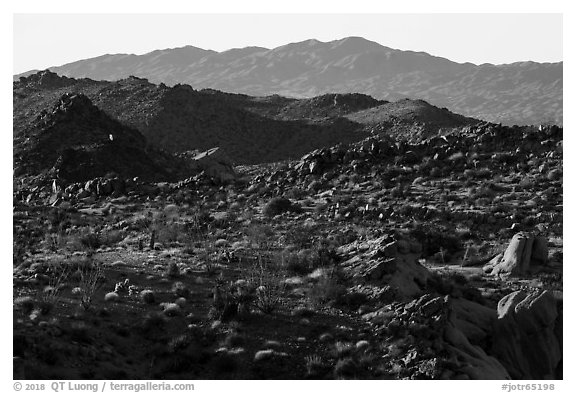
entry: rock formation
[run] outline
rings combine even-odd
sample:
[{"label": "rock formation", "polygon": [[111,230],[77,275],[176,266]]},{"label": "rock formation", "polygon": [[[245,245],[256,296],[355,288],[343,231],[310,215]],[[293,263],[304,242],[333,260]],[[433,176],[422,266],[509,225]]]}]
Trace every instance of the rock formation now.
[{"label": "rock formation", "polygon": [[494,324],[493,347],[492,352],[502,363],[514,379],[553,379],[562,378],[562,337],[563,303],[562,292],[540,291],[529,293],[522,291],[516,291],[501,299],[498,305],[498,319]]},{"label": "rock formation", "polygon": [[495,276],[504,275],[521,275],[530,271],[547,263],[548,257],[547,240],[543,237],[525,233],[517,233],[512,239],[505,252],[494,257],[484,268],[485,272]]}]

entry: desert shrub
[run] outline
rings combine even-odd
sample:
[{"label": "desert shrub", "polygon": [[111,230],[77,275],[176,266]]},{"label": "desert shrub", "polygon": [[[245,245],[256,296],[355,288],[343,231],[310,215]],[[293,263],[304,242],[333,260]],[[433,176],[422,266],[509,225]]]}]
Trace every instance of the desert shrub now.
[{"label": "desert shrub", "polygon": [[354,350],[354,345],[348,342],[337,341],[334,345],[333,351],[332,352],[333,356],[337,359],[340,359],[345,358],[351,356]]},{"label": "desert shrub", "polygon": [[89,231],[89,232],[82,234],[79,239],[81,245],[85,248],[89,250],[94,250],[99,248],[102,244],[100,237],[97,233]]},{"label": "desert shrub", "polygon": [[182,282],[178,281],[179,282],[175,282],[172,286],[172,293],[178,297],[182,297],[188,299],[190,296],[190,291],[188,287]]},{"label": "desert shrub", "polygon": [[205,351],[201,351],[196,345],[192,345],[188,338],[181,336],[176,338],[176,342],[173,343],[174,347],[173,352],[170,352],[163,356],[159,362],[159,368],[154,375],[158,379],[162,378],[167,373],[180,373],[188,371],[196,364],[202,361],[207,355]]},{"label": "desert shrub", "polygon": [[177,206],[173,205],[167,205],[162,211],[158,211],[153,213],[149,212],[147,217],[148,221],[148,228],[151,237],[150,246],[152,249],[156,240],[164,244],[168,244],[180,241],[185,241],[190,231],[190,226],[179,221],[179,210]]},{"label": "desert shrub", "polygon": [[419,379],[423,379],[430,380],[439,378],[444,367],[441,367],[439,363],[438,358],[433,358],[431,359],[427,359],[419,362],[417,368],[415,378]]},{"label": "desert shrub", "polygon": [[245,342],[245,337],[236,332],[232,332],[228,334],[224,340],[223,345],[229,348],[236,348],[242,346]]},{"label": "desert shrub", "polygon": [[248,239],[251,246],[252,247],[260,249],[268,250],[272,248],[273,240],[276,233],[275,229],[269,225],[255,224],[249,226],[245,231],[245,235]]},{"label": "desert shrub", "polygon": [[430,176],[434,178],[437,178],[442,176],[443,172],[441,168],[437,167],[434,167],[430,169]]},{"label": "desert shrub", "polygon": [[339,281],[334,269],[327,274],[321,276],[317,283],[308,291],[308,300],[315,306],[320,306],[330,302],[333,303],[340,303],[342,296],[346,293],[345,288]]},{"label": "desert shrub", "polygon": [[251,281],[256,288],[256,293],[255,306],[264,313],[269,314],[276,310],[277,307],[281,304],[285,290],[285,277],[280,270],[272,266],[270,262],[266,263],[261,257],[251,272]]},{"label": "desert shrub", "polygon": [[289,244],[292,244],[301,249],[310,248],[313,244],[315,237],[318,233],[318,225],[298,225],[288,228],[284,236],[285,242]]},{"label": "desert shrub", "polygon": [[180,269],[178,265],[175,261],[171,261],[169,264],[166,274],[168,277],[173,278],[179,277],[181,274]]},{"label": "desert shrub", "polygon": [[281,197],[274,198],[266,204],[263,210],[263,214],[266,216],[271,217],[290,211],[294,209],[292,202],[289,199]]},{"label": "desert shrub", "polygon": [[218,270],[218,266],[212,254],[210,253],[206,253],[206,254],[203,259],[204,259],[204,264],[203,262],[205,272],[210,276],[212,276],[216,274]]},{"label": "desert shrub", "polygon": [[314,252],[312,255],[311,266],[314,269],[321,267],[329,267],[334,266],[338,264],[340,260],[340,256],[337,254],[336,249],[332,246],[324,244],[320,244],[315,247]]},{"label": "desert shrub", "polygon": [[70,336],[71,340],[80,343],[86,344],[90,344],[93,339],[93,335],[90,330],[89,326],[85,322],[79,321],[81,322],[75,322],[71,324],[68,333]]},{"label": "desert shrub", "polygon": [[488,184],[487,185],[483,185],[479,187],[474,187],[469,189],[468,192],[469,197],[473,199],[483,198],[487,198],[488,200],[492,200],[495,196],[496,194],[494,189]]},{"label": "desert shrub", "polygon": [[115,245],[122,241],[126,236],[126,234],[124,231],[116,230],[112,230],[108,231],[105,231],[100,234],[99,238],[101,245],[101,246],[105,246],[110,247]]},{"label": "desert shrub", "polygon": [[68,280],[71,273],[70,266],[65,263],[58,262],[56,263],[52,263],[47,265],[46,269],[46,273],[49,277],[48,282],[48,286],[44,288],[42,295],[42,300],[46,302],[54,304],[57,303],[61,296],[60,290],[65,286],[65,284]]},{"label": "desert shrub", "polygon": [[13,245],[13,266],[22,266],[25,260],[26,252],[26,246],[14,236]]},{"label": "desert shrub", "polygon": [[70,213],[65,209],[58,207],[53,207],[49,212],[47,216],[48,221],[50,229],[54,231],[60,231],[70,226]]},{"label": "desert shrub", "polygon": [[358,371],[358,366],[355,360],[351,357],[347,357],[339,360],[336,364],[334,370],[334,374],[335,378],[340,379],[349,379],[353,378],[357,375]]},{"label": "desert shrub", "polygon": [[34,299],[30,296],[22,296],[24,297],[19,297],[15,299],[14,298],[13,304],[15,308],[21,311],[26,315],[30,314],[30,313],[34,309],[35,303]]},{"label": "desert shrub", "polygon": [[55,231],[50,231],[45,233],[44,243],[48,249],[54,252],[65,248],[67,244],[68,239],[66,234],[64,230],[57,230]]},{"label": "desert shrub", "polygon": [[215,320],[226,322],[239,316],[243,316],[249,313],[255,298],[255,287],[245,279],[235,283],[227,282],[219,278],[215,282],[213,293],[213,303],[209,313],[209,318]]},{"label": "desert shrub", "polygon": [[285,193],[286,198],[297,199],[301,199],[307,196],[307,192],[297,187],[293,187]]},{"label": "desert shrub", "polygon": [[142,321],[137,328],[141,331],[140,332],[150,337],[154,337],[155,338],[159,337],[161,333],[165,332],[167,322],[165,317],[160,313],[154,313],[146,314]]},{"label": "desert shrub", "polygon": [[287,272],[291,274],[302,275],[306,275],[312,271],[308,257],[308,255],[302,255],[299,253],[291,252],[283,254],[283,264]]},{"label": "desert shrub", "polygon": [[78,268],[80,278],[78,286],[81,290],[81,297],[80,301],[82,306],[85,310],[89,310],[91,308],[94,296],[98,289],[104,284],[105,280],[103,268],[100,263],[90,263]]},{"label": "desert shrub", "polygon": [[560,272],[552,272],[548,273],[544,273],[539,276],[540,280],[545,288],[550,289],[562,290],[563,286],[563,274]]},{"label": "desert shrub", "polygon": [[323,376],[326,372],[328,367],[320,356],[316,355],[310,355],[305,358],[305,364],[307,372],[307,376],[310,378],[318,378]]},{"label": "desert shrub", "polygon": [[171,339],[168,343],[168,351],[171,353],[175,353],[181,351],[185,349],[190,345],[192,341],[190,336],[186,334],[182,334],[175,337]]},{"label": "desert shrub", "polygon": [[313,316],[316,314],[315,311],[310,308],[302,306],[299,306],[293,310],[291,314],[294,316],[302,318],[308,318]]}]

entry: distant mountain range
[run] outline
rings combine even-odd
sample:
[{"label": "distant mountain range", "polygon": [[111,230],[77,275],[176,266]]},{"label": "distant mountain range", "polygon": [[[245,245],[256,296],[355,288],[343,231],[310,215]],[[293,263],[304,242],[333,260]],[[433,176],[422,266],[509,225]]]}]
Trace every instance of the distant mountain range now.
[{"label": "distant mountain range", "polygon": [[[298,98],[308,98],[329,93],[364,93],[381,100],[423,99],[438,107],[445,107],[456,113],[498,123],[521,124],[563,123],[563,63],[547,63],[521,62],[503,65],[458,63],[422,52],[404,51],[386,47],[359,37],[350,37],[329,42],[310,40],[290,44],[271,49],[256,47],[249,47],[218,52],[187,46],[182,48],[158,50],[142,55],[125,54],[105,55],[50,68],[53,72],[70,77],[114,81],[133,76],[145,78],[154,83],[163,83],[171,86],[180,83],[189,84],[196,89],[209,88],[255,96],[279,95]],[[14,77],[30,75],[32,71]]]}]

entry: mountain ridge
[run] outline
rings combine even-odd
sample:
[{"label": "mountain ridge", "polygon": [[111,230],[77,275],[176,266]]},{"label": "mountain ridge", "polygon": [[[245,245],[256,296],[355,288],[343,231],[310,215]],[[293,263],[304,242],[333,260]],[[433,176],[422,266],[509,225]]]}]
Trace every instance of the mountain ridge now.
[{"label": "mountain ridge", "polygon": [[89,79],[75,79],[57,75],[49,71],[42,71],[13,83],[13,132],[16,139],[25,131],[34,127],[34,120],[39,116],[64,94],[84,94],[96,106],[112,118],[140,132],[150,145],[176,154],[192,150],[201,151],[221,146],[237,164],[252,164],[296,158],[318,148],[356,142],[374,134],[388,133],[403,137],[416,139],[438,133],[443,128],[461,127],[480,122],[475,119],[463,117],[421,101],[408,100],[392,103],[361,94],[329,94],[307,99],[295,99],[277,96],[259,97],[221,92],[213,89],[197,90],[188,85],[182,84],[171,87],[162,84],[156,85],[143,78],[133,77],[114,82],[96,81]]}]

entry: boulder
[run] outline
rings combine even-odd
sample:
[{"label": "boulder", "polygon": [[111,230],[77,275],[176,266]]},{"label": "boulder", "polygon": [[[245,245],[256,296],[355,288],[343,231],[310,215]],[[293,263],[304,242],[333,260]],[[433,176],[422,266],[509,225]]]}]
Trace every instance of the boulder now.
[{"label": "boulder", "polygon": [[193,162],[210,177],[220,183],[226,183],[235,180],[236,176],[231,159],[219,148],[217,147],[198,154],[193,157]]},{"label": "boulder", "polygon": [[514,379],[556,379],[561,378],[562,366],[562,297],[561,292],[555,293],[546,290],[529,293],[518,291],[514,292],[501,299],[498,305],[498,318],[494,326],[494,331],[492,352],[508,370]]},{"label": "boulder", "polygon": [[496,256],[483,268],[484,272],[496,276],[514,275],[515,276],[522,275],[547,263],[548,257],[547,241],[543,237],[530,234],[523,232],[519,232],[513,237],[505,252]]}]

